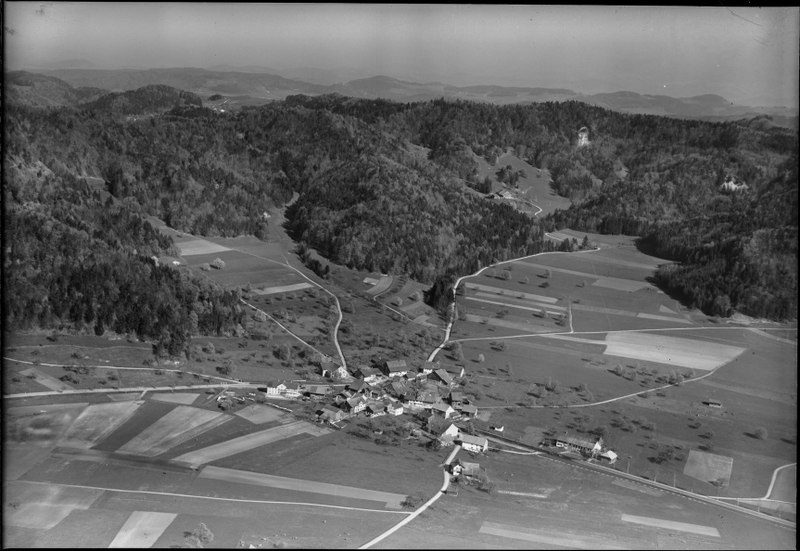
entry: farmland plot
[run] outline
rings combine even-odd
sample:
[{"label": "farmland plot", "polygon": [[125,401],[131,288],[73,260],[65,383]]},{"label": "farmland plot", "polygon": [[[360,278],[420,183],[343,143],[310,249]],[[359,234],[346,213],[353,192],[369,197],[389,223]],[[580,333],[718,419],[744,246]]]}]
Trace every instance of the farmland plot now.
[{"label": "farmland plot", "polygon": [[194,437],[199,434],[212,429],[230,420],[230,416],[221,413],[185,406],[178,406],[153,424],[146,428],[134,438],[119,448],[118,452],[152,457],[164,453],[173,447]]},{"label": "farmland plot", "polygon": [[87,406],[71,425],[64,438],[59,444],[63,447],[90,448],[108,435],[130,418],[143,403],[142,401],[115,402]]}]

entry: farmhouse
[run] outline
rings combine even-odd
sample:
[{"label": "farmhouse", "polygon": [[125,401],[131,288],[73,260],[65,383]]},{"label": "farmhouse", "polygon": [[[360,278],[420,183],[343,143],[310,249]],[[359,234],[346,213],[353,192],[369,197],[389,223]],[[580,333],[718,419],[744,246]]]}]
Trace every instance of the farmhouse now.
[{"label": "farmhouse", "polygon": [[459,430],[457,426],[450,422],[445,422],[441,416],[431,415],[427,420],[427,428],[429,432],[435,436],[443,446],[449,446],[453,444],[459,433]]},{"label": "farmhouse", "polygon": [[436,369],[440,367],[439,361],[433,362],[425,361],[420,369],[421,374],[428,375],[432,373]]},{"label": "farmhouse", "polygon": [[471,418],[476,416],[478,412],[478,408],[473,405],[468,404],[461,406],[460,410],[462,417],[467,418]]},{"label": "farmhouse", "polygon": [[602,445],[602,437],[595,442],[589,439],[572,436],[565,434],[555,438],[555,446],[559,448],[563,448],[567,450],[577,451],[583,454],[590,454],[594,455],[600,453]]},{"label": "farmhouse", "polygon": [[599,454],[599,457],[603,460],[608,460],[611,465],[613,465],[616,461],[618,457],[616,453],[610,450],[606,450]]},{"label": "farmhouse", "polygon": [[429,375],[429,379],[439,382],[449,386],[453,384],[453,380],[449,373],[443,369],[436,369]]},{"label": "farmhouse", "polygon": [[357,379],[347,384],[346,388],[354,392],[358,393],[362,393],[366,391],[368,387],[367,383],[362,379]]},{"label": "farmhouse", "polygon": [[362,365],[356,368],[355,372],[354,372],[356,376],[361,378],[369,384],[373,384],[378,381],[380,375],[380,371],[374,368]]},{"label": "farmhouse", "polygon": [[320,367],[320,374],[324,377],[332,377],[336,376],[341,378],[346,377],[348,374],[345,368],[332,361],[329,357],[322,360]]},{"label": "farmhouse", "polygon": [[456,364],[454,365],[446,365],[442,368],[453,378],[463,377],[465,373],[465,369],[463,364]]},{"label": "farmhouse", "polygon": [[443,402],[437,402],[431,406],[431,412],[442,416],[447,419],[455,415],[455,410],[449,405]]},{"label": "farmhouse", "polygon": [[398,416],[404,414],[404,408],[402,404],[398,402],[393,402],[395,403],[389,402],[391,403],[386,404],[386,412],[391,415]]},{"label": "farmhouse", "polygon": [[317,412],[318,417],[323,420],[332,422],[336,422],[341,420],[345,417],[345,412],[331,405],[325,405],[319,410]]},{"label": "farmhouse", "polygon": [[465,450],[477,453],[487,452],[488,446],[488,440],[484,437],[478,437],[463,433],[459,433],[459,436],[456,438],[456,442],[461,444],[461,445]]},{"label": "farmhouse", "polygon": [[405,360],[387,360],[382,366],[382,370],[385,375],[391,377],[400,377],[405,376],[408,372],[408,367]]},{"label": "farmhouse", "polygon": [[362,396],[356,396],[345,401],[342,407],[346,411],[352,414],[356,414],[364,410],[367,406],[366,399]]},{"label": "farmhouse", "polygon": [[465,394],[461,391],[456,390],[452,390],[448,396],[448,402],[456,409],[461,408],[464,403],[468,403]]},{"label": "farmhouse", "polygon": [[401,400],[405,398],[409,391],[407,384],[403,381],[392,381],[389,387],[391,394]]},{"label": "farmhouse", "polygon": [[281,395],[285,394],[287,387],[285,382],[281,382],[277,383],[273,382],[268,382],[267,386],[267,390],[266,395]]},{"label": "farmhouse", "polygon": [[310,385],[306,387],[306,393],[310,398],[315,399],[321,399],[331,392],[331,388],[326,385]]},{"label": "farmhouse", "polygon": [[371,402],[366,405],[365,412],[367,416],[371,417],[375,417],[384,415],[387,413],[387,409],[386,405],[382,402]]}]

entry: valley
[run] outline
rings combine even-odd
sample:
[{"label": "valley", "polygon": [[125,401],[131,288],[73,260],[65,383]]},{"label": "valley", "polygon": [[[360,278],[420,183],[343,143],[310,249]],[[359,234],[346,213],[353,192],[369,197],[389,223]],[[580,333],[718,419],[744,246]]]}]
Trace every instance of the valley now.
[{"label": "valley", "polygon": [[[796,239],[796,138],[782,130],[621,114],[574,102],[501,107],[441,99],[404,105],[384,100],[292,95],[264,106],[229,110],[193,94],[163,86],[102,95],[76,109],[69,104],[44,110],[23,101],[11,102],[4,167],[9,201],[4,283],[9,296],[3,348],[6,449],[4,536],[10,546],[185,546],[200,543],[223,547],[563,547],[793,548],[796,513]],[[715,184],[727,172],[746,174],[753,190],[732,196]],[[589,145],[577,145],[577,128],[592,127]]]}]

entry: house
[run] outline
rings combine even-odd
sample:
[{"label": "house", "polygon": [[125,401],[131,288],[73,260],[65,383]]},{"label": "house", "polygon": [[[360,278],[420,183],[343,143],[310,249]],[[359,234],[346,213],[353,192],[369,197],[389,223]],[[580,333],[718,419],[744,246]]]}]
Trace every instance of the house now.
[{"label": "house", "polygon": [[356,396],[347,400],[343,403],[342,408],[349,413],[356,414],[362,411],[367,407],[367,403],[366,399],[362,396]]},{"label": "house", "polygon": [[285,396],[291,398],[295,398],[299,397],[302,393],[302,387],[300,383],[296,382],[290,382],[285,384],[286,388]]},{"label": "house", "polygon": [[602,446],[602,437],[596,441],[589,439],[571,436],[566,434],[554,438],[556,447],[579,452],[583,454],[588,454],[595,455],[600,453]]},{"label": "house", "polygon": [[339,421],[343,419],[345,415],[344,411],[331,405],[324,405],[321,409],[317,411],[318,418],[322,420],[331,422],[335,422]]},{"label": "house", "polygon": [[736,178],[734,176],[728,175],[720,186],[720,190],[725,191],[732,192],[743,191],[749,189],[749,186],[745,183],[740,181]]},{"label": "house", "polygon": [[488,451],[488,440],[484,437],[478,437],[463,433],[459,433],[459,435],[456,439],[456,443],[459,443],[465,450],[477,453],[482,453]]},{"label": "house", "polygon": [[380,371],[374,368],[367,366],[361,366],[357,367],[354,373],[358,377],[362,378],[366,383],[371,384],[378,382],[380,375]]},{"label": "house", "polygon": [[466,478],[474,478],[479,477],[483,470],[479,463],[471,462],[459,462],[460,470],[460,474]]},{"label": "house", "polygon": [[455,411],[450,405],[440,401],[431,406],[431,412],[442,416],[447,419],[455,415]]},{"label": "house", "polygon": [[440,363],[438,361],[432,362],[427,361],[423,363],[420,369],[421,374],[428,375],[440,367]]},{"label": "house", "polygon": [[427,430],[436,437],[439,442],[444,446],[449,446],[453,444],[459,433],[459,430],[457,426],[450,422],[446,422],[442,417],[435,415],[431,415],[427,420]]},{"label": "house", "polygon": [[308,385],[306,388],[306,393],[310,398],[318,400],[323,398],[330,393],[331,389],[328,385]]},{"label": "house", "polygon": [[462,405],[460,409],[463,418],[471,418],[476,417],[479,409],[475,406],[470,404]]},{"label": "house", "polygon": [[366,405],[365,410],[366,415],[370,417],[375,417],[387,414],[387,409],[386,405],[382,402],[371,402]]},{"label": "house", "polygon": [[618,457],[616,453],[610,450],[607,450],[599,454],[599,457],[603,460],[608,460],[611,465],[613,465],[616,461]]},{"label": "house", "polygon": [[345,368],[339,365],[329,358],[324,358],[320,365],[320,374],[324,377],[336,377],[343,378],[349,376]]},{"label": "house", "polygon": [[382,366],[382,371],[386,376],[393,377],[401,377],[405,376],[408,372],[408,367],[405,360],[389,360],[384,362]]},{"label": "house", "polygon": [[465,373],[465,369],[463,364],[456,364],[454,365],[446,365],[442,368],[453,378],[463,377]]},{"label": "house", "polygon": [[399,399],[404,399],[409,392],[408,385],[403,381],[392,381],[389,387],[391,394]]},{"label": "house", "polygon": [[589,145],[589,132],[588,128],[584,126],[579,129],[578,134],[578,144],[577,142],[578,147]]},{"label": "house", "polygon": [[286,391],[287,387],[285,381],[275,383],[277,382],[268,382],[267,387],[266,394],[269,396],[280,395],[284,395]]},{"label": "house", "polygon": [[386,412],[391,415],[398,416],[404,413],[404,405],[398,402],[393,402],[395,403],[390,402],[389,404],[386,404]]},{"label": "house", "polygon": [[452,407],[459,410],[467,399],[465,395],[462,391],[456,390],[452,390],[448,396],[448,401]]},{"label": "house", "polygon": [[708,399],[708,400],[703,401],[703,404],[709,407],[716,408],[722,408],[722,404],[723,405],[721,401],[712,399]]},{"label": "house", "polygon": [[436,391],[427,390],[423,390],[418,393],[415,400],[419,405],[421,407],[425,409],[430,409],[436,402],[440,401],[440,397]]},{"label": "house", "polygon": [[368,388],[367,383],[362,379],[357,379],[345,385],[347,389],[356,393],[361,393],[365,392]]},{"label": "house", "polygon": [[453,384],[453,379],[448,372],[441,368],[435,370],[429,375],[429,379],[439,382],[449,386]]}]

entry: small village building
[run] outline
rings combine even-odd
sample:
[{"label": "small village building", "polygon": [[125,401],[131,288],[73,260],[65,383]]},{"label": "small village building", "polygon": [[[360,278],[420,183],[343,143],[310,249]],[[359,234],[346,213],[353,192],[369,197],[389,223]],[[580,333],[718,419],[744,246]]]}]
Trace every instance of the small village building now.
[{"label": "small village building", "polygon": [[387,360],[382,366],[382,371],[386,376],[391,377],[401,377],[405,376],[408,372],[408,367],[405,360]]},{"label": "small village building", "polygon": [[608,460],[611,465],[617,462],[618,455],[611,450],[607,450],[600,453],[599,456],[602,460]]},{"label": "small village building", "polygon": [[456,443],[460,443],[465,450],[477,453],[482,453],[488,451],[488,440],[484,437],[473,436],[465,433],[459,433],[459,435],[456,439]]},{"label": "small village building", "polygon": [[282,382],[268,382],[266,394],[269,396],[281,395],[285,394],[287,388],[286,384],[283,380]]},{"label": "small village building", "polygon": [[376,417],[388,414],[386,405],[382,402],[371,402],[366,405],[365,412],[368,417]]},{"label": "small village building", "polygon": [[459,390],[453,390],[449,393],[447,401],[456,409],[460,409],[466,400],[468,404],[465,394]]},{"label": "small village building", "polygon": [[362,379],[355,379],[355,380],[347,384],[346,387],[350,391],[358,393],[362,393],[366,391],[368,387],[367,383]]},{"label": "small village building", "polygon": [[602,438],[595,441],[590,439],[572,436],[566,434],[556,437],[554,446],[567,450],[576,451],[582,454],[587,454],[596,455],[600,453],[602,448]]},{"label": "small village building", "polygon": [[441,364],[437,361],[433,362],[425,361],[420,369],[421,374],[426,375],[431,374],[434,370],[439,368]]},{"label": "small village building", "polygon": [[464,376],[465,372],[465,368],[463,364],[456,364],[454,365],[446,365],[442,368],[453,378],[459,378]]},{"label": "small village building", "polygon": [[724,181],[720,186],[720,190],[730,192],[746,191],[750,187],[745,183],[739,180],[735,177],[731,175],[727,175]]},{"label": "small village building", "polygon": [[450,418],[454,416],[456,412],[450,405],[443,402],[437,402],[431,406],[431,412],[434,414],[441,415],[446,419]]},{"label": "small village building", "polygon": [[362,378],[366,383],[370,384],[374,384],[379,381],[380,375],[380,371],[374,368],[368,366],[362,365],[357,367],[354,373],[357,377]]},{"label": "small village building", "polygon": [[477,416],[478,410],[476,406],[470,404],[466,404],[461,406],[460,411],[462,417],[468,419]]},{"label": "small village building", "polygon": [[342,408],[347,412],[352,414],[356,414],[364,410],[367,406],[367,400],[362,396],[356,396],[347,400],[342,404]]},{"label": "small village building", "polygon": [[315,399],[322,399],[331,392],[331,388],[327,385],[308,385],[306,388],[306,393],[310,398]]},{"label": "small village building", "polygon": [[403,400],[409,393],[409,389],[407,384],[403,381],[392,381],[389,387],[391,394],[399,399]]},{"label": "small village building", "polygon": [[453,379],[449,373],[443,369],[436,369],[429,375],[429,379],[442,383],[448,386],[453,385]]},{"label": "small village building", "polygon": [[344,411],[331,405],[324,405],[317,413],[318,417],[322,420],[331,422],[335,422],[339,421],[343,419],[345,415]]},{"label": "small village building", "polygon": [[404,407],[402,403],[398,402],[386,404],[386,412],[391,415],[398,416],[404,414]]}]

